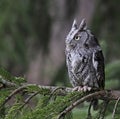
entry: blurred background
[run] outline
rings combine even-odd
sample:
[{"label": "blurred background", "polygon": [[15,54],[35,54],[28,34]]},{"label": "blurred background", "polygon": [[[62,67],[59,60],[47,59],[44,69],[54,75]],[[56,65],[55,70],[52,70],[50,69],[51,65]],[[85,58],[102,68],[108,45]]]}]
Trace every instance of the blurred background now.
[{"label": "blurred background", "polygon": [[69,31],[73,22],[74,18],[80,23],[83,18],[85,18],[88,26],[92,31],[98,39],[101,45],[105,57],[106,73],[106,88],[113,89],[120,89],[120,28],[120,0],[0,0],[0,66],[3,67],[16,76],[21,76],[26,77],[29,83],[34,83],[44,85],[54,85],[71,86],[68,79],[67,73],[67,69],[65,63],[65,38]]}]

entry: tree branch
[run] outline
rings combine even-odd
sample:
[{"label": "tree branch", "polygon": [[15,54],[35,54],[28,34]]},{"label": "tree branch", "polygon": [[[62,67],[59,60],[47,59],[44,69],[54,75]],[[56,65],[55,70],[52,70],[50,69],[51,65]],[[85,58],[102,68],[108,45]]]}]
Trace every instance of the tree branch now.
[{"label": "tree branch", "polygon": [[[53,93],[56,89],[57,91],[57,95],[64,96],[71,92],[73,92],[73,88],[67,87],[52,86],[45,86],[34,84],[22,84],[22,86],[21,86],[12,93],[13,96],[15,94],[16,90],[19,92],[19,90],[26,88],[30,86],[35,86],[42,90],[45,89],[46,89],[51,93]],[[98,90],[97,93],[98,91],[97,97],[101,99],[104,99],[115,100],[119,99],[120,95],[120,91],[118,90],[102,90],[104,91],[100,91],[100,94]],[[0,79],[0,83],[4,84],[6,87],[16,87],[16,84],[14,83],[12,83],[2,79],[1,81]],[[94,97],[94,94],[93,95]]]},{"label": "tree branch", "polygon": [[[93,91],[96,92],[89,95],[91,95],[90,98],[91,96],[94,97],[98,98],[102,100],[103,100],[107,99],[105,100],[109,99],[107,100],[118,100],[120,96],[120,91],[118,90],[103,90],[101,91],[96,91],[98,92]],[[59,89],[57,92],[57,95],[63,96],[62,95],[64,96],[71,92],[73,92],[73,88],[68,87],[64,87],[52,86],[43,86],[35,84],[28,84],[25,86],[36,86],[40,88],[41,89],[48,89],[50,93],[54,92],[54,90]]]},{"label": "tree branch", "polygon": [[[51,95],[52,93],[56,91],[56,95],[60,96],[64,96],[71,92],[73,92],[73,88],[67,87],[50,86],[43,86],[35,84],[23,84],[23,85],[16,89],[12,92],[11,93],[5,100],[3,103],[3,105],[8,102],[9,98],[10,99],[15,95],[21,91],[25,89],[30,86],[34,86],[39,88],[39,92],[41,95],[42,90],[44,92],[43,90],[48,90],[49,94],[48,92],[47,95]],[[104,90],[100,91],[96,91],[88,92],[88,95],[86,95],[79,100],[76,101],[72,106],[72,108],[82,102],[88,99],[89,98],[93,98],[91,97],[97,98],[103,100],[118,100],[120,97],[120,91],[116,90]],[[3,81],[2,83],[4,83],[4,85],[8,86],[12,85],[10,86],[15,86],[14,84]],[[71,110],[71,107],[67,108],[70,110]]]},{"label": "tree branch", "polygon": [[[69,112],[78,105],[82,103],[87,100],[89,100],[89,99],[94,97],[95,98],[106,100],[112,100],[113,98],[113,100],[117,98],[112,96],[114,95],[109,93],[111,92],[109,90],[109,92],[106,90],[102,90],[104,91],[100,91],[89,94],[81,98],[75,102],[73,103],[62,112],[60,114],[57,119],[60,119],[62,116],[67,115],[65,114]],[[115,94],[115,91],[114,92]],[[109,98],[109,96],[110,96],[110,97]]]},{"label": "tree branch", "polygon": [[14,83],[7,81],[3,79],[0,79],[0,83],[6,86],[7,87],[16,87],[18,86]]}]

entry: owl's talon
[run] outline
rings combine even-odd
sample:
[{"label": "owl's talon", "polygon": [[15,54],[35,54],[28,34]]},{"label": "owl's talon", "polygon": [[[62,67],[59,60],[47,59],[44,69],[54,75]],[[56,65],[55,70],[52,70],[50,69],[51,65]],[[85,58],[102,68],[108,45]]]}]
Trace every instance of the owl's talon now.
[{"label": "owl's talon", "polygon": [[77,86],[73,88],[73,91],[83,91],[84,92],[89,91],[93,88],[86,86],[82,86],[84,87],[78,86]]},{"label": "owl's talon", "polygon": [[74,87],[72,91],[77,91],[78,87],[75,87],[75,89]]},{"label": "owl's talon", "polygon": [[82,91],[82,87],[80,85],[78,88],[78,91]]},{"label": "owl's talon", "polygon": [[88,87],[88,91],[91,91],[92,88],[90,87]]},{"label": "owl's talon", "polygon": [[84,92],[88,91],[87,90],[87,86],[84,86],[83,89]]},{"label": "owl's talon", "polygon": [[77,86],[73,88],[73,91],[82,91],[82,87],[81,86]]},{"label": "owl's talon", "polygon": [[84,92],[89,91],[93,88],[87,86],[83,86],[83,90]]}]

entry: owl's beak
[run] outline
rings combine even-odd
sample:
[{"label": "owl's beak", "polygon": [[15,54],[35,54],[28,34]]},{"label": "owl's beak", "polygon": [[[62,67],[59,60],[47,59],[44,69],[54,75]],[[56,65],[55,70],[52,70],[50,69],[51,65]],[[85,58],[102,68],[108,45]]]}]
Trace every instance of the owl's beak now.
[{"label": "owl's beak", "polygon": [[73,49],[75,45],[72,41],[72,38],[71,40],[69,39],[70,40],[66,40],[66,48],[71,49],[72,47]]},{"label": "owl's beak", "polygon": [[66,49],[68,49],[69,50],[74,48],[74,45],[72,44],[66,44]]},{"label": "owl's beak", "polygon": [[66,38],[66,41],[65,41],[68,46],[71,42],[72,41]]}]

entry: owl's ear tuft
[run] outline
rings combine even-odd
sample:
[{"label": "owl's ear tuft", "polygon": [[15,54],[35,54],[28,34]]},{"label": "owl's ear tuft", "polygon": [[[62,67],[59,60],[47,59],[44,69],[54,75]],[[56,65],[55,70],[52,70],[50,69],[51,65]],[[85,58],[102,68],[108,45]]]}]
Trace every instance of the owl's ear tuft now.
[{"label": "owl's ear tuft", "polygon": [[79,29],[80,30],[86,30],[87,28],[86,24],[85,19],[83,19],[80,24]]},{"label": "owl's ear tuft", "polygon": [[77,22],[75,18],[72,25],[72,29],[73,28],[77,29]]}]

